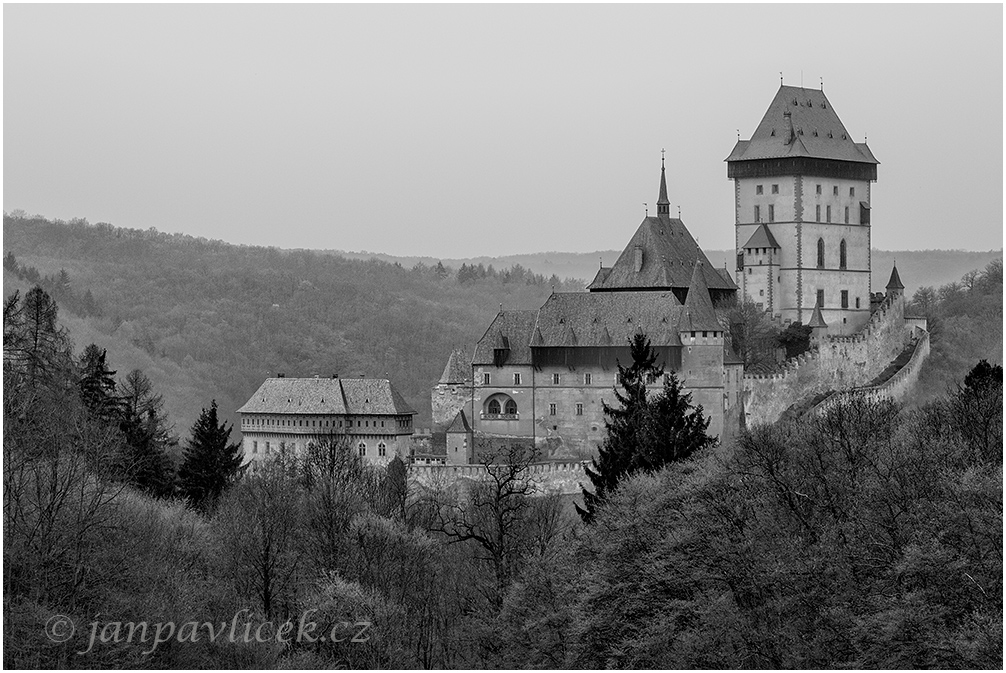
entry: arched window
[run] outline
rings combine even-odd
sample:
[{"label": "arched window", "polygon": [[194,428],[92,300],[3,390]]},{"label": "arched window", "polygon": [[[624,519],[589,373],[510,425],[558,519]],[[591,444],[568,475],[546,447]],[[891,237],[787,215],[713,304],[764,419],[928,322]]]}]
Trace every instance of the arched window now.
[{"label": "arched window", "polygon": [[824,268],[825,264],[825,246],[823,238],[819,238],[817,245],[817,268]]},{"label": "arched window", "polygon": [[517,415],[517,406],[514,400],[508,399],[505,404],[505,414],[510,415]]},{"label": "arched window", "polygon": [[847,247],[845,239],[842,239],[840,243],[840,269],[847,269]]},{"label": "arched window", "polygon": [[487,413],[492,415],[496,415],[500,414],[501,410],[499,401],[497,399],[493,399],[489,401],[487,408]]},{"label": "arched window", "polygon": [[378,455],[382,457],[386,456],[386,445],[383,441],[378,444]]},{"label": "arched window", "polygon": [[362,458],[366,456],[366,447],[367,449],[365,442],[361,441],[358,446],[359,454]]}]

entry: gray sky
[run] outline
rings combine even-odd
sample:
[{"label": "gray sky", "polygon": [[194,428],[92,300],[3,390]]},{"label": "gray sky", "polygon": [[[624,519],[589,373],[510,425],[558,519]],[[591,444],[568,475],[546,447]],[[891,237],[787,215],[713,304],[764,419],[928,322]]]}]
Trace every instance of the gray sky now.
[{"label": "gray sky", "polygon": [[873,246],[883,249],[1001,248],[1003,239],[1003,9],[1001,5],[382,6],[4,5],[4,210],[207,236],[240,243],[454,257],[542,251],[588,251],[623,247],[658,192],[660,148],[667,148],[670,201],[705,249],[733,246],[732,191],[723,162],[740,134],[748,139],[777,91],[781,70],[787,84],[817,87],[823,75],[825,92],[855,140],[867,139],[881,164],[874,192]]}]

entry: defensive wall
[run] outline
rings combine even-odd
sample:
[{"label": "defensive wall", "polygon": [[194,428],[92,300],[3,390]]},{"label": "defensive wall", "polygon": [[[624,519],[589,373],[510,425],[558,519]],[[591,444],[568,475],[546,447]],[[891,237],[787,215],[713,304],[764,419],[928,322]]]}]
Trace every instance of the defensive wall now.
[{"label": "defensive wall", "polygon": [[745,374],[743,383],[745,420],[747,427],[776,422],[786,409],[803,400],[831,390],[845,391],[866,386],[902,352],[913,336],[926,343],[917,353],[919,364],[914,365],[915,377],[906,383],[904,379],[895,377],[906,389],[917,377],[917,367],[928,352],[929,344],[924,319],[905,318],[905,300],[903,296],[888,295],[874,313],[861,331],[853,335],[826,337],[816,348],[786,362],[781,372],[770,375]]},{"label": "defensive wall", "polygon": [[[528,467],[530,478],[539,489],[539,495],[550,494],[576,494],[581,492],[581,484],[588,481],[584,468],[590,461],[570,461],[568,462],[544,462],[532,464]],[[487,466],[480,464],[454,465],[421,465],[413,464],[408,467],[408,477],[410,481],[428,488],[440,485],[447,486],[462,480],[471,481],[481,480],[488,477]]]},{"label": "defensive wall", "polygon": [[849,390],[837,392],[824,399],[810,411],[814,414],[822,414],[835,405],[852,398],[861,396],[872,403],[883,400],[899,400],[914,386],[918,379],[923,362],[930,352],[930,342],[928,332],[923,332],[917,340],[910,360],[889,379],[876,385],[860,387]]}]

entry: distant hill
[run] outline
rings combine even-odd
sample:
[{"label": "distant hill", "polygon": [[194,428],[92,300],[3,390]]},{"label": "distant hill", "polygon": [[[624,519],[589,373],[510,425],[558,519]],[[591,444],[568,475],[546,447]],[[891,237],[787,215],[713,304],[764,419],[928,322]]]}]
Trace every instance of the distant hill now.
[{"label": "distant hill", "polygon": [[[984,268],[989,262],[1004,255],[1001,249],[982,252],[957,250],[891,251],[873,249],[872,253],[873,279],[873,291],[882,291],[888,280],[893,263],[897,261],[900,275],[910,297],[918,288],[926,286],[935,287],[958,280],[968,271]],[[377,259],[410,267],[418,263],[436,265],[438,261],[457,269],[462,264],[480,264],[502,268],[518,264],[539,274],[578,279],[588,284],[593,278],[601,262],[606,266],[612,265],[622,251],[610,250],[583,253],[549,252],[493,257],[487,256],[468,258],[399,257],[369,252],[348,252],[335,250],[330,252],[352,259]],[[717,267],[723,267],[725,262],[733,277],[734,252],[730,250],[705,250],[710,263]]]}]

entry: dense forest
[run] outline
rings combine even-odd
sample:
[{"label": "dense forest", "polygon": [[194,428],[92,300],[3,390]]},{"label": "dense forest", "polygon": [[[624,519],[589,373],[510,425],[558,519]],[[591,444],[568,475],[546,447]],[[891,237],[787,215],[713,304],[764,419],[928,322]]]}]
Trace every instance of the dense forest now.
[{"label": "dense forest", "polygon": [[430,426],[430,394],[453,347],[475,344],[501,305],[510,308],[536,308],[554,290],[583,290],[582,282],[542,276],[518,265],[503,269],[486,266],[403,265],[379,261],[349,260],[333,254],[234,245],[187,236],[119,228],[77,220],[67,222],[4,215],[4,285],[7,292],[38,283],[60,303],[65,324],[76,341],[100,343],[109,349],[114,367],[143,369],[162,391],[168,411],[181,427],[189,427],[208,398],[217,398],[223,418],[234,423],[235,413],[267,376],[360,375],[389,378],[418,413],[417,428]]},{"label": "dense forest", "polygon": [[[208,495],[183,468],[176,473],[180,489],[151,478],[150,466],[172,440],[158,405],[159,393],[138,371],[116,378],[99,343],[76,350],[59,323],[58,307],[38,286],[4,302],[4,665],[8,668],[969,668],[1002,668],[1002,502],[1003,368],[981,360],[937,397],[915,409],[853,400],[817,416],[757,428],[719,447],[701,438],[706,423],[670,379],[652,399],[644,391],[649,353],[635,354],[631,376],[620,369],[621,406],[608,411],[607,457],[593,467],[614,478],[590,500],[585,523],[562,498],[538,492],[525,469],[536,456],[517,444],[485,459],[486,479],[459,490],[446,484],[417,485],[399,459],[384,468],[365,465],[348,445],[324,441],[301,456],[280,456],[255,475],[236,473]],[[203,445],[226,461],[234,450],[211,405],[191,427],[184,469]],[[664,427],[690,427],[684,444]],[[995,299],[978,289],[972,297],[978,306]]]}]

